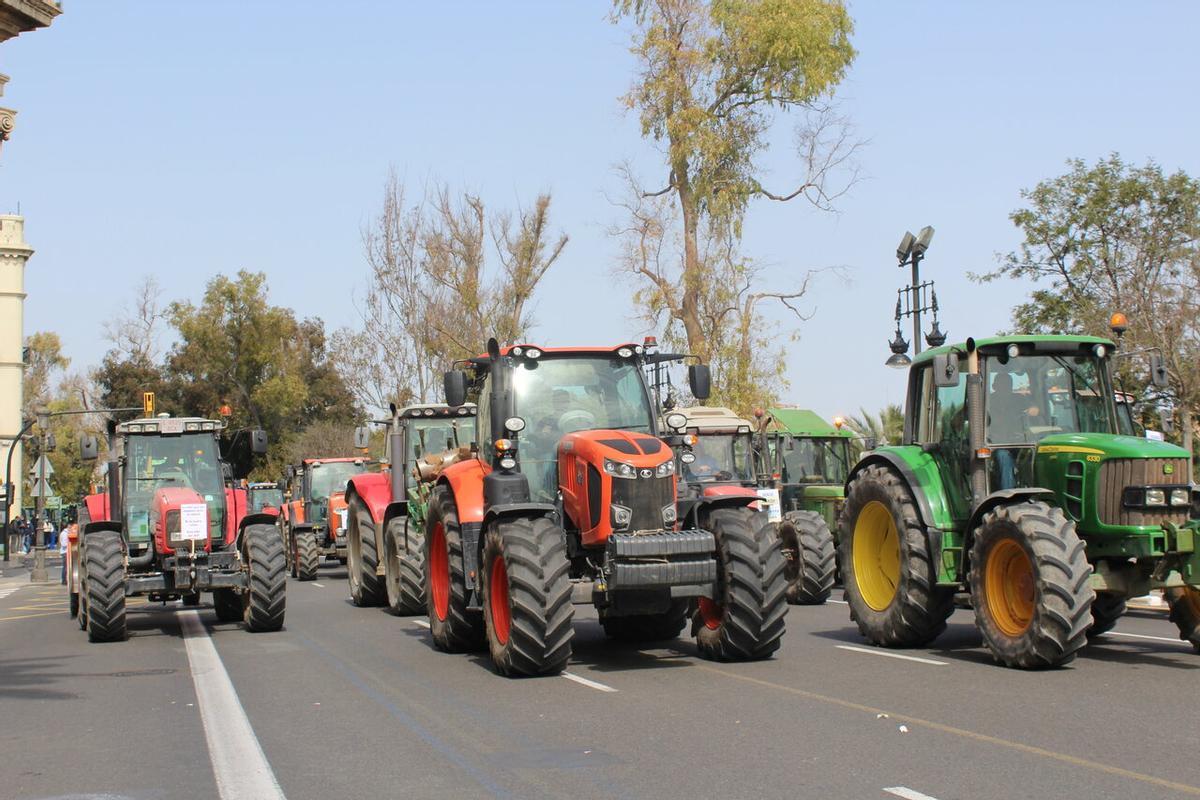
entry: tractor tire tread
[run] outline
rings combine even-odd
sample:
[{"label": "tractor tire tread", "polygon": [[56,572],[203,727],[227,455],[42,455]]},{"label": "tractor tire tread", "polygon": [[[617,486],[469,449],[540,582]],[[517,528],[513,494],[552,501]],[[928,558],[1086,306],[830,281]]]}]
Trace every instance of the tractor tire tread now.
[{"label": "tractor tire tread", "polygon": [[267,632],[278,631],[283,627],[286,605],[286,556],[282,541],[272,526],[264,525],[250,525],[243,534],[245,556],[248,567],[248,586],[244,595],[244,619],[246,630],[253,632]]},{"label": "tractor tire tread", "polygon": [[799,510],[786,513],[778,528],[781,544],[794,552],[794,561],[784,567],[787,578],[786,602],[795,605],[823,605],[832,594],[836,571],[836,555],[834,539],[824,518],[815,511]]},{"label": "tractor tire tread", "polygon": [[124,545],[120,533],[113,531],[98,531],[87,536],[83,552],[87,598],[86,630],[90,642],[108,642],[124,640],[127,636],[127,624],[125,582]]},{"label": "tractor tire tread", "polygon": [[320,560],[320,550],[317,543],[315,531],[303,531],[296,534],[295,541],[296,563],[294,573],[294,577],[301,581],[312,581],[317,579]]}]

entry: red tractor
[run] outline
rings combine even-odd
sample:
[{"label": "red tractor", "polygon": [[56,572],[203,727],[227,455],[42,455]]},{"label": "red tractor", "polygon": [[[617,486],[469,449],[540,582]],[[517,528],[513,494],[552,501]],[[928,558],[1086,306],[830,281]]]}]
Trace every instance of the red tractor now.
[{"label": "red tractor", "polygon": [[364,457],[338,457],[334,458],[308,458],[287,469],[287,502],[283,506],[279,521],[292,576],[302,581],[315,580],[319,566],[326,558],[336,558],[344,564],[348,558],[346,528],[347,510],[344,488],[351,477],[365,472],[371,467]]},{"label": "red tractor", "polygon": [[[647,353],[641,345],[625,344],[610,348],[544,348],[523,344],[501,348],[493,338],[486,353],[445,376],[447,405],[460,407],[470,393],[478,397],[476,444],[471,457],[445,467],[436,478],[425,527],[426,601],[434,644],[445,651],[469,651],[487,645],[497,672],[510,675],[554,674],[563,671],[571,654],[573,603],[595,605],[605,631],[614,638],[639,640],[672,639],[682,631],[690,614],[700,654],[713,659],[738,660],[766,658],[778,648],[784,629],[784,565],[775,536],[764,515],[752,508],[754,495],[679,497],[674,451],[658,437],[657,415],[643,371],[649,362],[677,357]],[[689,369],[696,396],[708,396],[708,368],[698,364]]]},{"label": "red tractor", "polygon": [[426,511],[433,478],[453,462],[472,456],[469,446],[474,440],[476,406],[469,403],[453,408],[439,404],[418,404],[399,409],[393,407],[384,460],[389,466],[382,472],[355,475],[345,487],[351,600],[358,606],[386,605],[396,615],[424,614],[426,608],[423,549]]},{"label": "red tractor", "polygon": [[[126,638],[126,596],[148,595],[151,600],[181,599],[186,606],[198,606],[202,592],[210,591],[220,621],[243,621],[248,631],[279,631],[284,619],[286,587],[284,553],[272,514],[248,513],[246,490],[228,486],[219,444],[224,422],[197,418],[172,418],[161,415],[114,425],[110,450],[117,458],[108,463],[107,491],[87,496],[80,508],[78,540],[72,545],[70,580],[71,607],[91,642],[112,641]],[[266,438],[262,431],[247,432],[251,452],[266,452]],[[94,460],[99,452],[95,437],[85,437],[81,443],[83,460]]]},{"label": "red tractor", "polygon": [[247,513],[263,513],[278,516],[283,503],[283,491],[281,484],[270,482],[253,482],[246,485],[246,493],[248,506]]}]

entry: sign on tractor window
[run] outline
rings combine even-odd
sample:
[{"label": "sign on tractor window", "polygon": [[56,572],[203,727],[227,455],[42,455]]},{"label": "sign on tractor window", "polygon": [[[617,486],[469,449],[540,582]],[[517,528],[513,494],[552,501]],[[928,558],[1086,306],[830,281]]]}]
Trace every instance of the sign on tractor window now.
[{"label": "sign on tractor window", "polygon": [[195,540],[202,541],[206,539],[208,534],[207,507],[205,503],[185,503],[180,506],[181,539],[187,541]]}]

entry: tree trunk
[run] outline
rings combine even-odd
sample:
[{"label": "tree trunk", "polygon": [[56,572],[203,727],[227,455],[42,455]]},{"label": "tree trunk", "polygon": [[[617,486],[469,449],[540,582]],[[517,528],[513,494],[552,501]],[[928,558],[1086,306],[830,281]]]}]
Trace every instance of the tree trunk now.
[{"label": "tree trunk", "polygon": [[1191,480],[1195,480],[1194,452],[1193,445],[1193,418],[1190,406],[1184,403],[1179,406],[1180,420],[1180,424],[1182,436],[1182,445],[1192,456],[1192,473]]},{"label": "tree trunk", "polygon": [[684,232],[684,259],[682,281],[683,290],[680,303],[680,321],[684,328],[688,343],[688,350],[707,364],[711,358],[700,318],[700,295],[703,270],[698,251],[698,234],[699,216],[692,190],[687,177],[686,164],[675,169],[676,181]]}]

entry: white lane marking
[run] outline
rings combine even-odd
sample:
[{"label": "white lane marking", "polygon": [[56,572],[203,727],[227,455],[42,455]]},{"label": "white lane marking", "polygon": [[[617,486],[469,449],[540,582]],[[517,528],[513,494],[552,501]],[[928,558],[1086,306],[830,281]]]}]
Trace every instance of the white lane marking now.
[{"label": "white lane marking", "polygon": [[882,791],[907,800],[938,800],[936,798],[903,786],[883,788]]},{"label": "white lane marking", "polygon": [[899,659],[932,665],[947,665],[949,662],[940,661],[932,659],[900,654],[877,648],[869,648],[844,645],[834,645],[839,649]]},{"label": "white lane marking", "polygon": [[848,602],[843,600],[838,600],[830,598],[825,602],[840,604],[844,605],[848,605]]},{"label": "white lane marking", "polygon": [[424,620],[420,619],[412,620],[413,624],[417,625],[426,629],[430,629],[430,623]]},{"label": "white lane marking", "polygon": [[0,588],[0,599],[3,599],[14,593],[27,584],[14,584],[6,587]]},{"label": "white lane marking", "polygon": [[1127,633],[1116,631],[1108,631],[1105,635],[1121,636],[1125,637],[1166,642],[1171,643],[1185,647],[1192,647],[1191,643],[1174,638],[1146,635]]},{"label": "white lane marking", "polygon": [[614,693],[618,691],[617,689],[595,681],[567,672],[562,672],[562,677],[585,686],[604,692]]},{"label": "white lane marking", "polygon": [[200,620],[198,612],[189,609],[179,615],[212,767],[221,800],[286,800],[284,795],[256,737],[216,648]]},{"label": "white lane marking", "polygon": [[318,588],[324,588],[326,587],[322,584],[314,581],[311,585]]}]

